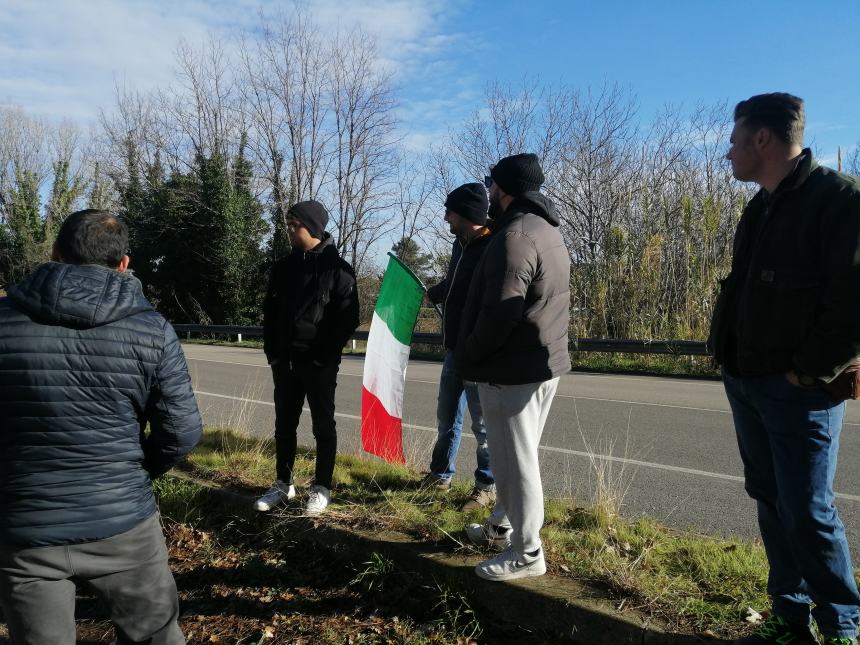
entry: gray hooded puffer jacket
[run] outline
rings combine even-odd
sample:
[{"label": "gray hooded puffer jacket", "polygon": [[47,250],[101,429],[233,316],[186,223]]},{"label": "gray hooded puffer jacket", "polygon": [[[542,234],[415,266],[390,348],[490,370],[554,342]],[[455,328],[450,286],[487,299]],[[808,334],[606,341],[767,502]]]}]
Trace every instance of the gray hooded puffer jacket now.
[{"label": "gray hooded puffer jacket", "polygon": [[569,371],[571,366],[568,349],[570,260],[559,229],[559,219],[551,200],[539,192],[528,192],[517,197],[494,225],[491,239],[473,276],[462,319],[457,347],[459,363],[465,380],[513,385],[546,381]]}]

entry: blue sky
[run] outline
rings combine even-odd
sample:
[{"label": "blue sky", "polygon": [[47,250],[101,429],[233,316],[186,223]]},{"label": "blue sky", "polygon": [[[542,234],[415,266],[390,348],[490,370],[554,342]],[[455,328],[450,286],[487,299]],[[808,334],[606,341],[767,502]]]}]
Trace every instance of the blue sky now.
[{"label": "blue sky", "polygon": [[[492,79],[516,83],[528,78],[585,88],[616,82],[637,95],[643,120],[667,103],[691,108],[697,103],[733,102],[763,91],[791,91],[807,100],[807,142],[813,144],[825,162],[835,163],[836,147],[850,148],[860,142],[860,84],[856,65],[860,58],[860,3],[856,0],[824,0],[814,3],[791,0],[584,1],[444,0],[308,0],[305,4],[325,30],[359,23],[378,37],[382,54],[394,70],[399,88],[401,126],[410,145],[417,148],[454,126],[479,105],[485,84]],[[172,82],[174,50],[181,38],[200,44],[210,32],[226,38],[255,25],[258,11],[272,12],[290,4],[265,0],[0,0],[0,104],[14,104],[52,119],[69,117],[85,124],[97,120],[99,109],[111,107],[115,80],[143,90]]]}]

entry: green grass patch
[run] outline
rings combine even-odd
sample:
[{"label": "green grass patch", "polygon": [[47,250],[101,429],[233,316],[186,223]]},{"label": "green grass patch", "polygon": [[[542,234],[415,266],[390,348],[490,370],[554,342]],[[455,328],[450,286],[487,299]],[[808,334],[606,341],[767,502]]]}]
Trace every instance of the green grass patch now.
[{"label": "green grass patch", "polygon": [[[734,636],[744,627],[741,617],[747,606],[762,610],[769,606],[766,590],[767,563],[761,546],[738,540],[728,540],[669,529],[646,517],[629,522],[608,509],[587,508],[570,500],[547,500],[542,535],[551,571],[596,585],[622,606],[636,608],[663,619],[678,630],[710,631],[723,636]],[[338,455],[335,476],[335,494],[327,521],[378,531],[391,530],[459,549],[466,541],[463,528],[470,521],[482,521],[489,512],[485,508],[462,514],[457,509],[470,490],[466,483],[455,483],[450,492],[422,491],[416,485],[421,476],[407,468],[350,455]],[[241,438],[225,430],[208,430],[189,461],[202,474],[244,485],[267,486],[274,473],[274,456],[271,442]],[[296,459],[296,479],[300,486],[313,476],[313,452],[306,452]],[[193,495],[182,494],[174,503],[175,512],[193,520],[197,503]]]},{"label": "green grass patch", "polygon": [[611,372],[654,374],[673,376],[688,376],[714,378],[719,378],[719,371],[714,368],[712,358],[705,356],[687,356],[648,354],[631,354],[592,352],[571,352],[571,359],[574,370],[602,372]]},{"label": "green grass patch", "polygon": [[181,338],[181,342],[186,344],[207,345],[233,347],[243,347],[257,349],[263,349],[263,342],[262,338],[258,338],[244,339],[240,342],[221,336],[210,338]]}]

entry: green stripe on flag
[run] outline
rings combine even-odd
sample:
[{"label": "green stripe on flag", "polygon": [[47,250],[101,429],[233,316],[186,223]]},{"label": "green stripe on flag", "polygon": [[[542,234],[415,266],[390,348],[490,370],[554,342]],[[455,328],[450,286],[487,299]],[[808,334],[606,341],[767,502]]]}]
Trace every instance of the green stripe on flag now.
[{"label": "green stripe on flag", "polygon": [[384,321],[394,337],[402,344],[407,345],[411,343],[413,329],[424,294],[424,289],[419,279],[396,256],[390,255],[388,264],[375,308],[375,313]]}]

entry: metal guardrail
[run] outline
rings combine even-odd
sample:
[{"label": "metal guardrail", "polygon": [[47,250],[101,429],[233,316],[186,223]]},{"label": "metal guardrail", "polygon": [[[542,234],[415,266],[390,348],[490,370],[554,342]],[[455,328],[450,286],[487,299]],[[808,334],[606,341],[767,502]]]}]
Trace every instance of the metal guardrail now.
[{"label": "metal guardrail", "polygon": [[[576,351],[606,353],[625,353],[658,354],[686,356],[704,356],[708,354],[704,342],[683,340],[642,340],[587,338],[578,338],[570,340],[570,351]],[[195,333],[235,336],[241,341],[242,337],[263,337],[263,326],[204,325],[184,324],[173,324],[178,335],[184,334],[188,337]],[[414,333],[412,344],[442,345],[442,334],[428,333]],[[357,341],[367,341],[368,331],[357,331],[351,338]]]}]

